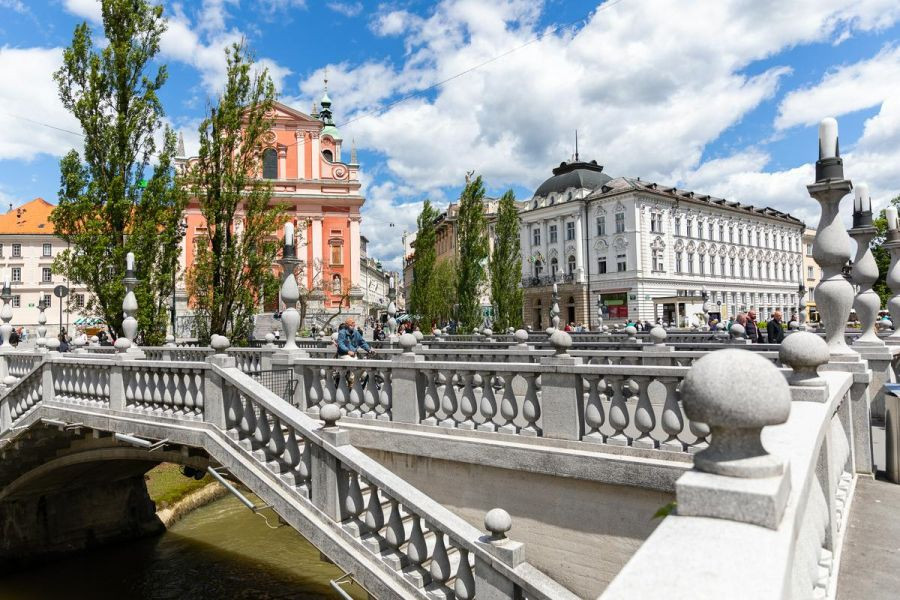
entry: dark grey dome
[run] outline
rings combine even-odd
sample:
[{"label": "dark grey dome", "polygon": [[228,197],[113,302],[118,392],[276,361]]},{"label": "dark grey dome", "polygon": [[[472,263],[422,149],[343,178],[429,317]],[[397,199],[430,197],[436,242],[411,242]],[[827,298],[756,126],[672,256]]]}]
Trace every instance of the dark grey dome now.
[{"label": "dark grey dome", "polygon": [[560,193],[571,188],[585,188],[591,190],[599,188],[612,179],[609,175],[602,173],[603,167],[594,160],[588,162],[573,161],[561,163],[559,167],[553,169],[553,176],[542,183],[534,193],[534,197],[545,197],[552,193]]}]

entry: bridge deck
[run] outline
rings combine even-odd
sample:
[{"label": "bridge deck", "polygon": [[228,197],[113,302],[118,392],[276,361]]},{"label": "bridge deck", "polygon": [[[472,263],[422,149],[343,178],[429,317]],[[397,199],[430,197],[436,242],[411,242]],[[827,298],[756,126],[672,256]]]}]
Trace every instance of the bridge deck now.
[{"label": "bridge deck", "polygon": [[844,542],[836,597],[840,600],[854,600],[863,598],[867,600],[896,599],[900,588],[900,501],[900,486],[883,480],[859,477],[851,508],[849,525]]}]

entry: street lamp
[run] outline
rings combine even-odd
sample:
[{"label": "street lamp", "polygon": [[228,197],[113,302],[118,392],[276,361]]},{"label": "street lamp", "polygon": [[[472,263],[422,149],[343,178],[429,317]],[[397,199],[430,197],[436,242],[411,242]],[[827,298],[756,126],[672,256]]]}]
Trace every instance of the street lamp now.
[{"label": "street lamp", "polygon": [[[798,328],[803,329],[806,322],[805,305],[804,300],[804,296],[807,290],[802,281],[798,285]],[[801,275],[802,278],[802,272]]]}]

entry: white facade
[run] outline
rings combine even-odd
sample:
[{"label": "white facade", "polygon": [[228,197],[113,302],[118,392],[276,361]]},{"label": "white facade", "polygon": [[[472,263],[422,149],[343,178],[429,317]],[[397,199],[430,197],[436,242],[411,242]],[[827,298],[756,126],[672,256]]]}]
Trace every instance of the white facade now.
[{"label": "white facade", "polygon": [[[30,337],[35,337],[39,313],[38,304],[43,298],[48,306],[45,312],[48,335],[59,332],[61,326],[71,333],[74,329],[74,320],[84,316],[83,309],[88,299],[84,286],[71,286],[69,297],[60,299],[53,295],[54,287],[61,284],[70,287],[68,280],[52,271],[53,258],[67,246],[61,239],[53,235],[41,234],[0,234],[0,273],[4,281],[9,280],[11,284],[13,318],[11,324],[15,327],[23,327]],[[60,317],[60,304],[62,304],[62,314]]]},{"label": "white facade", "polygon": [[[772,209],[755,209],[745,205],[627,178],[608,179],[593,189],[573,187],[534,197],[522,215],[523,285],[537,292],[557,270],[557,280],[587,289],[576,315],[586,315],[585,324],[597,325],[598,308],[607,320],[675,321],[677,305],[679,324],[699,322],[693,303],[684,299],[706,292],[723,319],[755,307],[763,320],[775,309],[784,310],[786,319],[797,305],[802,263],[802,222]],[[526,302],[526,323],[530,323],[536,307]]]}]

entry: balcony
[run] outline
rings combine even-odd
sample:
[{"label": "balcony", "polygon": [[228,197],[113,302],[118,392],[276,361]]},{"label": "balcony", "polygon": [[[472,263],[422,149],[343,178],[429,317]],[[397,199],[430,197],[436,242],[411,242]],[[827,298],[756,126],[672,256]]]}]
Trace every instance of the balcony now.
[{"label": "balcony", "polygon": [[575,282],[575,278],[574,274],[566,274],[558,273],[555,275],[533,276],[524,277],[522,280],[522,287],[524,288],[546,286],[556,283],[565,284],[570,284]]}]

